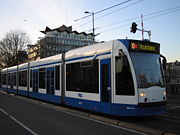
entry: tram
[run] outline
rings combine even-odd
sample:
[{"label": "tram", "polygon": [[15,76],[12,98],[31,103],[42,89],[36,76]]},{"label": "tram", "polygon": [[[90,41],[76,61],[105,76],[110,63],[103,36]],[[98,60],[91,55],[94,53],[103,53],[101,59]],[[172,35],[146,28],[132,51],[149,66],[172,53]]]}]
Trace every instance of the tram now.
[{"label": "tram", "polygon": [[165,88],[163,67],[165,67],[165,57],[162,58],[160,54],[160,44],[155,42],[135,40],[125,39],[119,39],[101,43],[99,43],[71,50],[65,53],[22,64],[4,69],[1,72],[1,90],[12,93],[50,102],[94,111],[111,115],[122,116],[143,116],[156,114],[164,112],[166,107],[166,90]]}]

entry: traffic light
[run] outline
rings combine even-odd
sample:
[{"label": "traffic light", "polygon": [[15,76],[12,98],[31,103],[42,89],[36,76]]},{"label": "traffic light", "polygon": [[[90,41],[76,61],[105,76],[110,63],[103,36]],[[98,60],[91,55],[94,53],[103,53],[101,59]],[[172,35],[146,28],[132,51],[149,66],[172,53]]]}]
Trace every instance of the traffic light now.
[{"label": "traffic light", "polygon": [[131,31],[129,32],[136,33],[137,27],[137,25],[134,21],[132,24]]}]

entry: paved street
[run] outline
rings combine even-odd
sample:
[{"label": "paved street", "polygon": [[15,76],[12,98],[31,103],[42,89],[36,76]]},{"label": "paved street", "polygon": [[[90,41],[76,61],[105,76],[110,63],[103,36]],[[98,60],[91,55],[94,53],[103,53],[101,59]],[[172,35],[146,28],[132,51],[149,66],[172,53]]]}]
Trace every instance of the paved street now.
[{"label": "paved street", "polygon": [[0,134],[4,135],[8,134],[9,135],[15,135],[17,133],[20,135],[31,135],[31,133],[27,131],[27,130],[23,128],[18,124],[6,115],[1,111],[0,112],[0,125],[1,129]]},{"label": "paved street", "polygon": [[168,95],[167,106],[167,111],[162,114],[144,117],[116,117],[99,114],[89,112],[72,108],[46,103],[32,99],[28,99],[28,98],[0,92],[0,128],[1,126],[0,134],[7,135],[27,134],[40,135],[53,135],[57,134],[74,135],[90,135],[94,134],[101,135],[107,135],[111,134],[116,135],[116,134],[127,135],[146,135],[144,134],[160,135],[164,133],[168,135],[169,133],[178,134],[180,133],[180,96],[174,95]]},{"label": "paved street", "polygon": [[43,105],[31,102],[28,99],[27,101],[22,98],[18,96],[9,95],[5,93],[0,93],[0,125],[1,127],[0,134],[5,135],[12,135],[29,134],[38,135],[36,134],[43,135],[54,135],[58,134],[65,135],[111,135],[109,134],[118,135],[129,135],[135,135],[142,134],[144,133],[133,131],[135,130],[130,130],[116,126],[115,126],[94,120],[70,113],[57,110],[47,106],[47,107]]}]

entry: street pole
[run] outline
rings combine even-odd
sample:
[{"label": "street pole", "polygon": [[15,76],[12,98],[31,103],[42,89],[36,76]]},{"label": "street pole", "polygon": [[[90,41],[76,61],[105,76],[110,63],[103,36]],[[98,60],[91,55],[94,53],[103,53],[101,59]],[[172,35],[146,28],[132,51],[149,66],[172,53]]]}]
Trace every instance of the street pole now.
[{"label": "street pole", "polygon": [[92,16],[92,20],[93,26],[92,31],[93,29],[93,42],[95,42],[95,33],[94,20],[94,12],[85,11],[86,14],[91,14]]},{"label": "street pole", "polygon": [[135,33],[136,33],[137,30],[142,32],[142,40],[144,40],[144,32],[147,32],[149,37],[149,42],[151,39],[151,30],[148,31],[144,29],[143,22],[143,16],[141,13],[141,25],[142,29],[138,29],[137,26],[138,25],[134,22],[133,22],[131,27],[130,28],[130,32]]},{"label": "street pole", "polygon": [[18,62],[19,64],[18,59],[18,44],[16,44],[16,64],[17,68],[16,77],[16,91],[17,89],[16,94],[18,94],[18,87],[19,83],[18,78],[19,78],[19,74],[18,69],[19,71],[19,67]]},{"label": "street pole", "polygon": [[93,43],[95,40],[95,34],[94,21],[94,12],[92,12],[93,22]]},{"label": "street pole", "polygon": [[144,40],[144,33],[143,20],[143,15],[141,13],[141,20],[142,32],[142,40]]}]

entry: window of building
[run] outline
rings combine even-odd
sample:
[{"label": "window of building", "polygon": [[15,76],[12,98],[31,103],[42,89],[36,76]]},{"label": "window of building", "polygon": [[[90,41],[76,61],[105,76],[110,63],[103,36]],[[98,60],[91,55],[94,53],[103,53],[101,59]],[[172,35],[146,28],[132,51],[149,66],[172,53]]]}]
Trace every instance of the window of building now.
[{"label": "window of building", "polygon": [[77,39],[78,38],[77,34],[74,34],[74,39]]},{"label": "window of building", "polygon": [[67,37],[70,38],[70,34],[67,34]]},{"label": "window of building", "polygon": [[62,40],[60,38],[59,41],[60,45],[62,42]]},{"label": "window of building", "polygon": [[83,34],[81,37],[82,41],[83,40],[85,39]]},{"label": "window of building", "polygon": [[72,33],[72,39],[75,39],[75,35],[76,34]]},{"label": "window of building", "polygon": [[62,38],[62,33],[59,32],[59,37]]},{"label": "window of building", "polygon": [[39,88],[45,89],[45,68],[40,68],[39,71]]},{"label": "window of building", "polygon": [[67,44],[67,40],[64,40],[64,44]]},{"label": "window of building", "polygon": [[98,72],[99,68],[98,64],[98,60],[95,60],[91,61],[81,62],[69,64],[66,65],[66,87],[67,91],[87,92],[90,93],[98,93],[99,91],[99,74]]},{"label": "window of building", "polygon": [[67,38],[67,32],[64,31],[62,34],[63,39],[64,38]]}]

